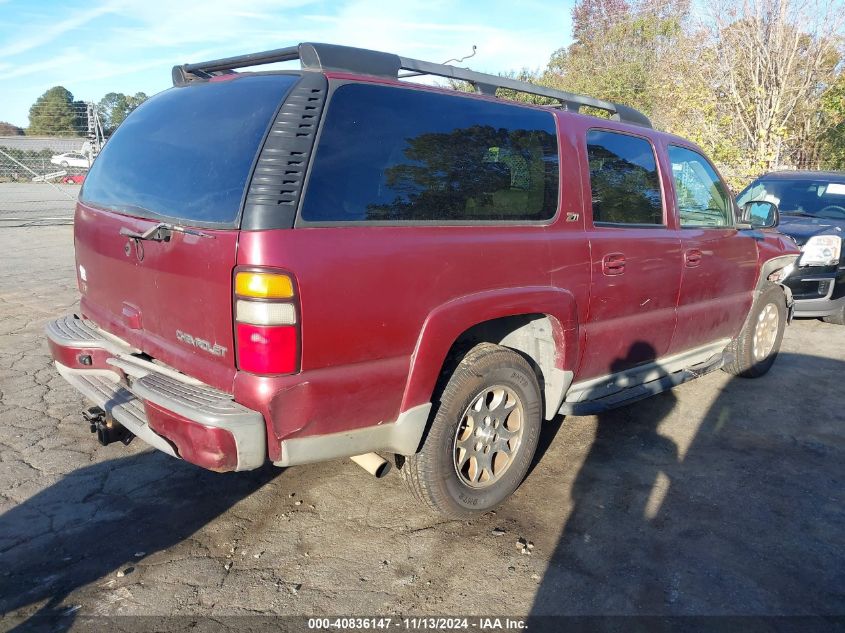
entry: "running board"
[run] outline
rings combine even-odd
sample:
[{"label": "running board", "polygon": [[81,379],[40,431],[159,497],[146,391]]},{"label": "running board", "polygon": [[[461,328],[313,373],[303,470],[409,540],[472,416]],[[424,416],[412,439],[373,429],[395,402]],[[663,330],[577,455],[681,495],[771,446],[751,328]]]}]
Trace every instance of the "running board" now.
[{"label": "running board", "polygon": [[607,396],[575,402],[564,402],[558,413],[565,415],[592,415],[630,404],[673,388],[688,381],[720,368],[723,364],[723,354],[718,353],[704,362],[660,377],[647,382],[623,389]]}]

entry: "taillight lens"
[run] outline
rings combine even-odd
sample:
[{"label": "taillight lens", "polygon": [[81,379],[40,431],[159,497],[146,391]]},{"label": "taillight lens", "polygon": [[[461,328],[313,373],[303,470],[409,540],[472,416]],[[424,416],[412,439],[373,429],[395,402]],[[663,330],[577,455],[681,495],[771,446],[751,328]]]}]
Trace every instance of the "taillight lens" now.
[{"label": "taillight lens", "polygon": [[285,374],[298,372],[300,354],[298,312],[298,300],[293,278],[285,273],[249,270],[236,272],[234,283],[235,324],[238,367],[244,371],[260,374]]},{"label": "taillight lens", "polygon": [[264,302],[249,301],[238,299],[236,305],[236,321],[258,325],[296,325],[296,307],[290,303]]},{"label": "taillight lens", "polygon": [[242,271],[235,274],[235,293],[240,296],[245,297],[272,299],[286,299],[294,297],[293,280],[288,274],[254,271]]},{"label": "taillight lens", "polygon": [[298,344],[298,335],[297,328],[292,326],[270,327],[240,323],[236,325],[239,368],[245,371],[261,374],[279,374],[292,373],[296,371],[298,358],[297,350]]}]

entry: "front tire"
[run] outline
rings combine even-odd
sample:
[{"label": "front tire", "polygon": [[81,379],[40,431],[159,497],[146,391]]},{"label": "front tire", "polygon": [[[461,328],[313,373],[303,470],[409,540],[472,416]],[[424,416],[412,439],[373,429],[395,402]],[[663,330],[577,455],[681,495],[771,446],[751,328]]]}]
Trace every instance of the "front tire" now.
[{"label": "front tire", "polygon": [[753,305],[747,321],[739,335],[725,350],[726,360],[723,370],[734,375],[747,378],[755,378],[766,374],[774,363],[781,345],[787,317],[786,299],[784,293],[779,286],[770,283],[760,292]]},{"label": "front tire", "polygon": [[450,518],[465,518],[482,513],[498,505],[514,492],[526,475],[537,447],[541,422],[541,395],[536,375],[530,364],[515,351],[483,342],[468,352],[451,375],[441,394],[438,407],[421,450],[416,454],[405,459],[400,471],[412,494],[432,509]]}]

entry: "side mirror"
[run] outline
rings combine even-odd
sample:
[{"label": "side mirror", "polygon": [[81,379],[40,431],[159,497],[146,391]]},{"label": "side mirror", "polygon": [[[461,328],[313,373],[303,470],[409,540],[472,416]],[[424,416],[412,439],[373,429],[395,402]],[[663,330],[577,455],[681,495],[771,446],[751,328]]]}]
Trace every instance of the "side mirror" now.
[{"label": "side mirror", "polygon": [[746,203],[742,208],[742,222],[751,225],[752,228],[773,228],[779,225],[779,211],[777,205],[771,202],[765,201],[752,201]]}]

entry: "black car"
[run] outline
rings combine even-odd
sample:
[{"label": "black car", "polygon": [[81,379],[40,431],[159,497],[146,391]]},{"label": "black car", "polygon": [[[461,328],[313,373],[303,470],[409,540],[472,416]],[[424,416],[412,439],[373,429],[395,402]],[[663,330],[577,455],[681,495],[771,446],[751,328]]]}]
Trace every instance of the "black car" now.
[{"label": "black car", "polygon": [[795,315],[803,317],[821,317],[827,322],[845,325],[845,253],[841,244],[845,230],[845,172],[793,171],[768,172],[754,181],[739,195],[737,201],[740,207],[749,202],[762,200],[776,203],[780,212],[780,231],[792,237],[802,249],[802,255],[783,282],[792,290],[795,301]]}]

